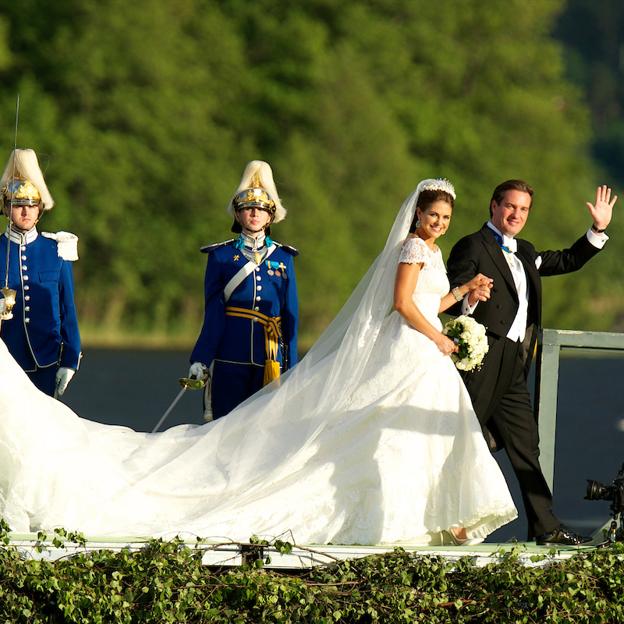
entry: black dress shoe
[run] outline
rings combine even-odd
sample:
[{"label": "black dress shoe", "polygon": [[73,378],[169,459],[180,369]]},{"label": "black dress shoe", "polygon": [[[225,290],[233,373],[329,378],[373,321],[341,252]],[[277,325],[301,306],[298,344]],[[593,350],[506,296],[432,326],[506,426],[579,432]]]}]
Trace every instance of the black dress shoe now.
[{"label": "black dress shoe", "polygon": [[593,539],[591,537],[583,536],[578,534],[566,527],[561,526],[551,531],[536,537],[535,540],[537,545],[561,545],[578,546],[589,542]]}]

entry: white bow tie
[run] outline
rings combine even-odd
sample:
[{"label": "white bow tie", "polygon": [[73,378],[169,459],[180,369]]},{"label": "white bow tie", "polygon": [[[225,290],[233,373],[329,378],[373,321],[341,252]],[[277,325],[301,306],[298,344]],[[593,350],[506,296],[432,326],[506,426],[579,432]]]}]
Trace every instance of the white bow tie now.
[{"label": "white bow tie", "polygon": [[503,236],[503,245],[509,249],[511,253],[516,253],[517,251],[517,241],[513,238],[508,237],[504,235]]}]

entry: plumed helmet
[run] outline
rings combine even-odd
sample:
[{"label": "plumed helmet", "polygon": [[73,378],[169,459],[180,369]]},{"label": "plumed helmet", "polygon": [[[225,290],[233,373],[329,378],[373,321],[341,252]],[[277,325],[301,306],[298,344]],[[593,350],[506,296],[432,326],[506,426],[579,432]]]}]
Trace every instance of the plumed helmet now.
[{"label": "plumed helmet", "polygon": [[2,191],[5,202],[17,205],[24,205],[31,206],[38,205],[42,199],[39,191],[31,181],[17,178],[13,178],[8,181],[6,185],[2,187]]},{"label": "plumed helmet", "polygon": [[275,211],[275,203],[269,194],[264,189],[259,186],[259,182],[256,180],[252,180],[252,187],[245,189],[237,193],[232,200],[233,205],[235,210],[251,206],[256,206],[267,210],[273,214]]},{"label": "plumed helmet", "polygon": [[41,211],[50,210],[55,203],[49,192],[38,163],[36,153],[31,149],[16,149],[11,154],[0,180],[0,189],[5,207],[12,205],[40,205]]},{"label": "plumed helmet", "polygon": [[235,210],[245,207],[257,206],[271,213],[273,217],[272,224],[285,219],[286,211],[282,205],[276,189],[271,168],[267,162],[255,160],[248,163],[244,171],[240,182],[234,194],[227,207],[228,213],[235,218]]}]

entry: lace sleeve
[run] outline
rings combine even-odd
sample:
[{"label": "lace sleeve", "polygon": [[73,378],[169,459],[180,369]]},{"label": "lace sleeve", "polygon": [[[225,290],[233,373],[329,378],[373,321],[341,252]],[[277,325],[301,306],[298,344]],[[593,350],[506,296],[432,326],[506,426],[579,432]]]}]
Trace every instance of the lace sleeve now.
[{"label": "lace sleeve", "polygon": [[426,264],[430,262],[430,255],[426,243],[421,239],[417,237],[408,237],[403,244],[399,257],[398,263],[408,263],[406,264],[422,263]]}]

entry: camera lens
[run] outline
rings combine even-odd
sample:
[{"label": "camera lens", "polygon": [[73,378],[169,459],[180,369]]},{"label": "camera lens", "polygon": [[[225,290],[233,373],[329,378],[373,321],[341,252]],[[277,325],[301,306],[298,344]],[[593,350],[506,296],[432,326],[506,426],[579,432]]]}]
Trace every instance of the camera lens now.
[{"label": "camera lens", "polygon": [[585,499],[588,500],[613,500],[613,488],[605,485],[597,481],[593,480],[587,480],[587,487]]}]

